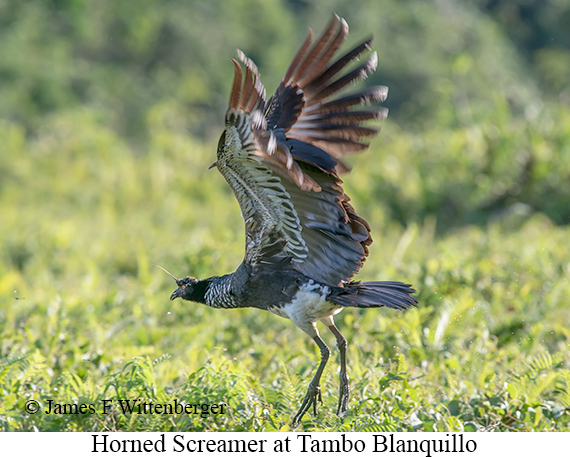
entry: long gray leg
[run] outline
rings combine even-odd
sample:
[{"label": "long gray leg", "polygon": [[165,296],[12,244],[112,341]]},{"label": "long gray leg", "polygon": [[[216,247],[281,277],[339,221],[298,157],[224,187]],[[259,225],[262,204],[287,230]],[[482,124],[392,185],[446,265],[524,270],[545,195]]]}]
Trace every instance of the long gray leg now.
[{"label": "long gray leg", "polygon": [[318,334],[312,337],[319,347],[321,352],[321,358],[320,363],[314,376],[309,385],[307,392],[297,413],[294,417],[292,423],[293,426],[297,424],[305,413],[313,406],[313,410],[315,417],[317,414],[317,401],[322,403],[322,398],[320,384],[320,380],[330,354],[330,350]]},{"label": "long gray leg", "polygon": [[335,336],[340,354],[340,375],[339,373],[340,384],[339,401],[337,411],[337,415],[341,417],[344,416],[347,410],[347,405],[349,397],[349,379],[347,373],[346,353],[347,345],[347,339],[343,336],[335,325],[331,316],[330,321],[324,322]]}]

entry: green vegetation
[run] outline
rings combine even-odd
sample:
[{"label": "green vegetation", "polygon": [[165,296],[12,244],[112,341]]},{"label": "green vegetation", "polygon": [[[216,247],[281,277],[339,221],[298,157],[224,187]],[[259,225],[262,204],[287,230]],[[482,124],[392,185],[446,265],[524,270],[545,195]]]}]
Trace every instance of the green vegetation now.
[{"label": "green vegetation", "polygon": [[[403,314],[386,310],[345,310],[336,320],[349,341],[348,356],[352,390],[348,416],[341,422],[335,415],[338,390],[337,360],[332,356],[323,378],[323,404],[317,417],[306,415],[298,430],[570,431],[570,204],[570,53],[567,32],[570,2],[409,2],[385,1],[319,2],[241,0],[237,2],[157,2],[31,1],[0,0],[0,425],[0,430],[35,431],[140,431],[287,430],[319,357],[315,344],[287,320],[254,309],[219,311],[192,303],[168,300],[175,283],[152,264],[160,264],[177,275],[209,276],[233,271],[243,257],[243,228],[238,206],[220,174],[207,168],[213,161],[232,76],[230,60],[237,45],[258,62],[268,92],[272,92],[309,24],[318,31],[334,9],[350,22],[351,44],[373,32],[381,66],[371,82],[389,84],[391,114],[370,150],[350,160],[355,170],[343,180],[358,212],[370,222],[375,240],[360,279],[410,280],[418,291],[419,307]],[[225,414],[124,414],[119,407],[103,414],[103,400],[141,399],[157,403],[226,404]],[[29,414],[24,407],[32,399],[46,409],[53,403],[96,405],[95,414]],[[334,337],[323,329],[325,340],[334,348]]]}]

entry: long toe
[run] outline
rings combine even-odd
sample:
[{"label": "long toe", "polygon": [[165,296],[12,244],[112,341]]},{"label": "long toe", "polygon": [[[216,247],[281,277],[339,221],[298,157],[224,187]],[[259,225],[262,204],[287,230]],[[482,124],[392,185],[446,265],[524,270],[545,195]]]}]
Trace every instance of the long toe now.
[{"label": "long toe", "polygon": [[340,417],[344,417],[346,414],[349,395],[350,390],[349,385],[349,379],[347,373],[340,373],[340,382],[339,401],[337,411],[337,415]]},{"label": "long toe", "polygon": [[315,417],[317,414],[317,404],[318,402],[322,403],[322,397],[321,392],[320,385],[316,385],[316,386],[311,383],[308,388],[307,392],[299,409],[292,421],[292,425],[294,426],[298,424],[304,414],[313,406],[313,410]]}]

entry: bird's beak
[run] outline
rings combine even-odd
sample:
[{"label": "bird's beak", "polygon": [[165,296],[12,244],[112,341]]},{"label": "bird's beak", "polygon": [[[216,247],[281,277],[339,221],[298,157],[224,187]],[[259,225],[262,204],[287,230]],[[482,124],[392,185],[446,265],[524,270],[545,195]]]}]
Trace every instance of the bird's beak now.
[{"label": "bird's beak", "polygon": [[171,294],[170,299],[171,300],[173,300],[181,296],[180,295],[181,290],[182,289],[178,288]]}]

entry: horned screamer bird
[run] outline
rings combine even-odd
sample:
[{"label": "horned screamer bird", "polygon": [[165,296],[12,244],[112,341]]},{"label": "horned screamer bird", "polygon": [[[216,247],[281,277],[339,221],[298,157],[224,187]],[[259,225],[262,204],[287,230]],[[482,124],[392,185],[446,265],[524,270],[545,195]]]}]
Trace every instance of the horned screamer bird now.
[{"label": "horned screamer bird", "polygon": [[417,303],[410,285],[397,282],[359,282],[350,280],[363,264],[372,240],[368,223],[356,214],[341,186],[339,173],[349,170],[339,159],[342,155],[364,150],[369,146],[366,140],[378,133],[378,129],[362,125],[364,121],[383,119],[387,113],[387,109],[361,107],[386,100],[387,88],[383,86],[372,87],[351,95],[338,96],[339,91],[352,82],[365,78],[377,68],[376,52],[349,72],[344,69],[370,48],[371,40],[366,41],[332,63],[333,57],[348,34],[347,22],[335,15],[320,38],[314,43],[311,29],[274,95],[268,101],[255,64],[238,50],[237,57],[245,67],[245,76],[240,64],[234,59],[235,75],[225,122],[225,129],[218,143],[216,166],[231,187],[239,203],[245,224],[246,243],[244,260],[234,273],[200,280],[190,276],[176,280],[178,287],[171,296],[204,304],[214,308],[232,308],[253,307],[266,310],[289,319],[313,339],[321,350],[321,360],[300,407],[293,420],[295,425],[312,406],[316,416],[317,403],[322,401],[319,381],[331,352],[317,331],[317,320],[326,325],[335,336],[340,353],[340,392],[337,413],[340,417],[346,413],[349,394],[346,354],[347,341],[333,323],[333,316],[346,307],[370,308],[383,306],[403,310]]}]

